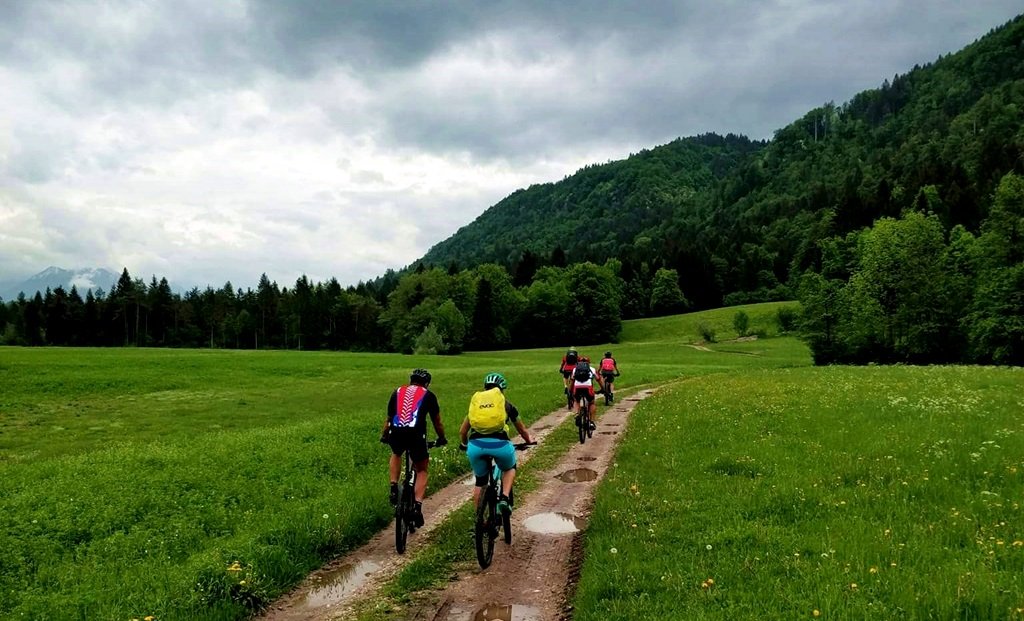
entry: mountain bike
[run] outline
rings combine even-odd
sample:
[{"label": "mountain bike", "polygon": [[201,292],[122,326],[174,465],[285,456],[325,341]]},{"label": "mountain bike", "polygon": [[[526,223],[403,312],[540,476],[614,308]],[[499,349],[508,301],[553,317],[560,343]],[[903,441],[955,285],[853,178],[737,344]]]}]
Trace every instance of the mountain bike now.
[{"label": "mountain bike", "polygon": [[587,438],[591,438],[593,434],[593,427],[590,415],[590,408],[591,398],[587,392],[579,399],[580,407],[580,413],[576,421],[578,429],[578,435],[580,444],[584,444]]},{"label": "mountain bike", "polygon": [[[415,508],[415,494],[414,489],[416,474],[409,451],[405,451],[405,472],[399,500],[395,507],[395,541],[396,551],[400,554],[404,553],[408,534],[414,533],[417,528],[414,518]],[[427,444],[428,449],[433,448],[437,442],[430,440]]]},{"label": "mountain bike", "polygon": [[605,405],[611,405],[614,401],[614,396],[610,389],[613,381],[609,381],[609,378],[613,378],[618,376],[618,373],[606,373],[602,372],[603,380],[604,378],[602,393],[605,399]]},{"label": "mountain bike", "polygon": [[[500,531],[504,533],[504,542],[510,545],[512,540],[511,519],[510,511],[499,515],[497,509],[498,500],[501,489],[501,471],[493,459],[487,457],[488,469],[488,479],[487,484],[483,491],[477,509],[474,530],[475,547],[478,561],[482,569],[486,569],[492,562],[495,543]],[[516,451],[523,451],[537,443],[525,443],[515,444]],[[514,489],[509,492],[508,500],[510,507],[514,504]]]}]

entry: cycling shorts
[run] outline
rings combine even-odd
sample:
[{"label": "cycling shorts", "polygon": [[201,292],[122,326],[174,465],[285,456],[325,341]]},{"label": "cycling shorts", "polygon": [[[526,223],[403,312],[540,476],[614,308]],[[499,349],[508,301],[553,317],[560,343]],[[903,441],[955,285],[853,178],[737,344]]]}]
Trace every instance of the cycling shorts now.
[{"label": "cycling shorts", "polygon": [[576,385],[574,388],[574,399],[578,401],[584,397],[589,397],[593,402],[595,395],[595,393],[593,385]]},{"label": "cycling shorts", "polygon": [[573,373],[573,369],[564,369],[563,368],[562,373],[564,379],[568,379],[572,374]]},{"label": "cycling shorts", "polygon": [[614,383],[614,376],[615,378],[614,372],[602,372],[602,377],[606,385]]},{"label": "cycling shorts", "polygon": [[511,441],[494,438],[479,438],[468,440],[467,455],[475,477],[487,477],[488,471],[488,457],[492,457],[502,472],[515,469],[517,462],[515,449]]},{"label": "cycling shorts", "polygon": [[392,428],[387,439],[394,455],[401,455],[407,451],[414,463],[418,463],[428,460],[428,453],[427,442],[425,433],[418,433],[414,430],[408,430]]}]

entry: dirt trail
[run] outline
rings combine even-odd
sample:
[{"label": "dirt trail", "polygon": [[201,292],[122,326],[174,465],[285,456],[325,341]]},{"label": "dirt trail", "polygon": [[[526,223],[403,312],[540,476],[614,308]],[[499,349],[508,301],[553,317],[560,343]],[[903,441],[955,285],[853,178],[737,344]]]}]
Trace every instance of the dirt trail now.
[{"label": "dirt trail", "polygon": [[[637,402],[652,393],[642,391],[609,408],[599,407],[598,429],[585,445],[575,444],[557,465],[540,475],[541,485],[516,506],[513,516],[513,542],[510,547],[498,541],[493,564],[486,570],[467,573],[441,594],[441,607],[436,610],[407,611],[410,618],[444,621],[514,619],[518,621],[544,621],[559,619],[571,568],[569,560],[574,538],[571,532],[561,535],[541,535],[526,530],[525,519],[544,513],[560,513],[585,518],[592,502],[594,488],[607,469],[616,443],[624,430],[630,412]],[[471,477],[453,483],[429,496],[424,503],[425,527],[410,536],[406,554],[395,554],[393,524],[379,533],[364,546],[330,563],[312,574],[291,593],[274,603],[260,619],[264,621],[291,621],[341,619],[350,611],[353,602],[369,595],[401,570],[423,545],[426,536],[447,516],[471,497]],[[562,408],[543,417],[530,427],[535,439],[542,442],[549,431],[570,415]],[[580,473],[584,478],[594,477],[592,481],[566,482],[554,477],[560,474],[584,467],[594,474]],[[532,451],[518,454],[520,463],[527,463]],[[511,587],[505,575],[519,575]]]}]

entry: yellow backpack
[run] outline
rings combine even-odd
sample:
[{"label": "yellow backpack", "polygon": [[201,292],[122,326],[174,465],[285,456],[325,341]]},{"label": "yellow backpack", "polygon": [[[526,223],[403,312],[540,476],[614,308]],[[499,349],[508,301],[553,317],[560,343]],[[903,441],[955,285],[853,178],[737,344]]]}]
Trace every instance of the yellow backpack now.
[{"label": "yellow backpack", "polygon": [[501,390],[496,387],[489,390],[476,392],[472,397],[469,405],[468,418],[472,429],[481,434],[490,434],[499,432],[503,430],[507,431],[506,421],[505,398]]}]

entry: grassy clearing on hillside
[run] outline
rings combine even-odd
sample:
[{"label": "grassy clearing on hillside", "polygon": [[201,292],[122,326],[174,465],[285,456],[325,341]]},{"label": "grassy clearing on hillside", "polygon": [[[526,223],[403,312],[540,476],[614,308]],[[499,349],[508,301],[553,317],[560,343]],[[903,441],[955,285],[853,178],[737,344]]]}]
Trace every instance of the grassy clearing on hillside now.
[{"label": "grassy clearing on hillside", "polygon": [[674,341],[681,343],[692,343],[704,340],[699,327],[702,323],[714,331],[716,342],[738,338],[733,324],[734,316],[741,310],[747,314],[749,319],[748,334],[762,333],[767,336],[778,336],[780,332],[776,319],[780,308],[799,310],[799,304],[795,302],[769,302],[764,303],[716,309],[692,313],[649,319],[624,321],[620,341],[633,343]]},{"label": "grassy clearing on hillside", "polygon": [[1024,429],[1021,369],[957,367],[831,367],[758,371],[691,379],[671,388],[638,406],[612,472],[601,484],[587,537],[585,563],[575,603],[576,620],[813,618],[836,619],[1018,619],[1024,607]]},{"label": "grassy clearing on hillside", "polygon": [[[325,560],[362,543],[391,520],[386,500],[386,450],[377,441],[388,393],[418,365],[431,369],[449,435],[454,437],[469,398],[487,371],[502,370],[511,381],[509,396],[529,422],[561,405],[560,349],[465,354],[456,358],[314,352],[0,348],[5,387],[0,395],[0,557],[0,617],[92,619],[126,619],[154,615],[161,619],[240,619],[290,587]],[[703,352],[672,343],[619,344],[613,347],[623,372],[622,386],[654,383],[722,370],[802,365],[810,363],[806,348],[793,338],[754,343],[756,356]],[[451,447],[432,452],[431,489],[469,472],[464,456]],[[604,346],[587,351],[599,357]]]}]

